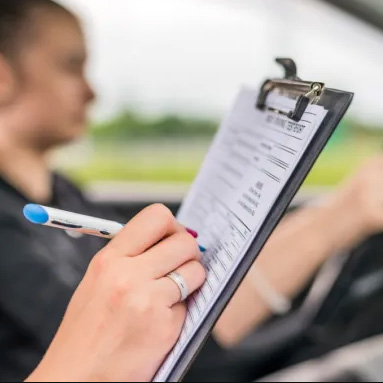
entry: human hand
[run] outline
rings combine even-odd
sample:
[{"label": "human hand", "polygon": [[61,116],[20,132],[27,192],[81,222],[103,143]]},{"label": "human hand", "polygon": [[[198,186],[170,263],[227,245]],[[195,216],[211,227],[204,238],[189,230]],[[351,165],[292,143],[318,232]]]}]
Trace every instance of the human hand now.
[{"label": "human hand", "polygon": [[150,381],[178,339],[186,317],[186,305],[180,302],[181,293],[177,285],[170,279],[166,277],[168,273],[176,270],[185,280],[191,293],[202,285],[206,277],[205,271],[200,262],[200,252],[197,243],[174,218],[169,210],[161,205],[153,205],[143,211],[131,221],[127,225],[121,234],[108,244],[93,260],[84,279],[73,297],[61,326],[46,356],[29,381]]},{"label": "human hand", "polygon": [[335,194],[329,201],[331,206],[334,206],[334,217],[341,220],[343,218],[353,223],[353,226],[360,239],[367,237],[383,230],[383,155],[377,155],[366,162]]}]

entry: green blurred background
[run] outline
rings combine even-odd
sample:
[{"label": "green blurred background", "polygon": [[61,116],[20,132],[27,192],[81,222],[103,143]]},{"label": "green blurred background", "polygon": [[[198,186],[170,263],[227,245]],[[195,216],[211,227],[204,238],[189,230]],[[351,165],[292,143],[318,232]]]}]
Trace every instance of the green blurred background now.
[{"label": "green blurred background", "polygon": [[[93,125],[90,136],[86,143],[86,155],[80,165],[74,148],[71,157],[66,151],[66,159],[60,162],[62,170],[79,183],[85,186],[91,182],[100,181],[184,182],[189,184],[196,174],[219,125],[218,121],[190,118],[172,115],[148,118],[132,111],[125,111],[109,121]],[[307,180],[306,186],[332,186],[337,184],[350,174],[363,159],[381,150],[383,141],[380,127],[364,125],[346,118],[338,128]],[[84,146],[82,146],[80,152],[84,155]]]},{"label": "green blurred background", "polygon": [[[182,187],[185,192],[198,171],[221,120],[230,108],[242,83],[257,87],[268,77],[280,77],[283,73],[274,62],[275,57],[292,57],[297,61],[299,74],[303,79],[326,82],[326,86],[354,92],[356,96],[351,108],[305,183],[307,193],[310,187],[320,189],[337,185],[368,157],[381,150],[383,138],[383,111],[381,102],[383,49],[383,35],[381,31],[325,2],[317,0],[125,0],[93,1],[89,7],[89,0],[59,0],[77,12],[83,21],[89,43],[89,77],[98,95],[93,111],[90,135],[80,143],[58,153],[57,166],[87,190],[100,186],[108,198],[119,191],[121,198],[130,198],[129,190],[139,184],[137,195],[160,188]],[[370,13],[378,15],[382,6],[374,5]],[[363,2],[360,8],[367,9],[374,4]],[[321,22],[313,22],[313,15]],[[157,194],[149,199],[157,199]]]}]

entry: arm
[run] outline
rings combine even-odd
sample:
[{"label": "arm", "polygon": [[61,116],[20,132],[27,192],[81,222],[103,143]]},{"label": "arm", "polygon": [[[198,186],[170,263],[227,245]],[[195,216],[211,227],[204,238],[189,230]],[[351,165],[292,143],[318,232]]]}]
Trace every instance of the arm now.
[{"label": "arm", "polygon": [[196,241],[186,232],[165,207],[157,205],[146,209],[126,225],[123,231],[94,258],[81,284],[73,297],[61,326],[52,344],[40,365],[28,380],[29,382],[40,381],[111,381],[151,381],[159,367],[178,339],[186,317],[186,305],[180,301],[180,289],[167,275],[174,270],[181,275],[188,287],[191,294],[202,285],[205,279],[205,271],[200,262],[200,252]]},{"label": "arm", "polygon": [[[383,187],[383,158],[379,157],[372,160],[347,183],[334,194],[326,199],[321,205],[304,209],[287,217],[276,230],[265,247],[256,263],[256,267],[268,280],[275,290],[287,297],[294,297],[307,283],[320,266],[330,257],[345,249],[351,248],[370,235],[380,230],[383,226],[383,199],[381,191]],[[258,326],[272,314],[269,307],[257,294],[249,275],[245,280],[215,328],[215,337],[222,345],[228,347],[233,346]]]}]

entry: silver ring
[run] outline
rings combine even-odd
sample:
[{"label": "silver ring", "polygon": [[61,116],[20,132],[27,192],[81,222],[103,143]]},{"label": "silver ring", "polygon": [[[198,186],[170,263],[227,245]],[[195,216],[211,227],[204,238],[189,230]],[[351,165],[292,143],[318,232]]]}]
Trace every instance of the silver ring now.
[{"label": "silver ring", "polygon": [[189,296],[189,290],[187,285],[184,279],[181,275],[176,272],[172,272],[167,275],[167,278],[171,279],[178,287],[181,293],[181,302],[185,301]]}]

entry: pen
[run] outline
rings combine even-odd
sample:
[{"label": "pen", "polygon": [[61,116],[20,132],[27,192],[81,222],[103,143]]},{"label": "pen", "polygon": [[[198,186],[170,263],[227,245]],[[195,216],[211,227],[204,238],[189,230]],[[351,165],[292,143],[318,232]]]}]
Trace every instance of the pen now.
[{"label": "pen", "polygon": [[[74,231],[84,234],[96,236],[108,239],[112,239],[123,229],[124,225],[117,222],[83,215],[43,206],[34,204],[29,204],[24,207],[23,213],[26,219],[35,224],[43,225],[60,229]],[[190,229],[186,229],[195,239],[199,235],[194,231]],[[201,252],[206,252],[206,248],[199,246]]]}]

